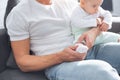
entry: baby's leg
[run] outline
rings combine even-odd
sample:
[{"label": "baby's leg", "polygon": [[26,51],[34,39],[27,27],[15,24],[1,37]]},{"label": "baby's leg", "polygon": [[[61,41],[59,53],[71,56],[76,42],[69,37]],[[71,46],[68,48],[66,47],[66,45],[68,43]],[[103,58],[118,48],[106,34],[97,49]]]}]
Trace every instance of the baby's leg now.
[{"label": "baby's leg", "polygon": [[105,43],[112,42],[120,42],[120,34],[115,33],[111,32],[102,32],[97,38],[95,42],[95,44]]},{"label": "baby's leg", "polygon": [[88,48],[86,45],[85,45],[81,43],[79,43],[74,45],[78,46],[76,50],[76,52],[80,53],[82,57],[83,56],[82,60],[83,58],[84,60],[87,54]]}]

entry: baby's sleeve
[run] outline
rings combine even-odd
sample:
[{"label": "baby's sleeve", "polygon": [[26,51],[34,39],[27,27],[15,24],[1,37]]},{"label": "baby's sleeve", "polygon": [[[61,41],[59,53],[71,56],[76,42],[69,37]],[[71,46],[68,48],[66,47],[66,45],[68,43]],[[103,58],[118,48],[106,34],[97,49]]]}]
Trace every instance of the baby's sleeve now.
[{"label": "baby's sleeve", "polygon": [[106,10],[105,10],[101,7],[100,6],[99,13],[100,11],[100,16],[104,17],[104,18],[103,22],[107,23],[109,25],[109,29],[113,28],[112,27],[112,15],[110,11]]}]

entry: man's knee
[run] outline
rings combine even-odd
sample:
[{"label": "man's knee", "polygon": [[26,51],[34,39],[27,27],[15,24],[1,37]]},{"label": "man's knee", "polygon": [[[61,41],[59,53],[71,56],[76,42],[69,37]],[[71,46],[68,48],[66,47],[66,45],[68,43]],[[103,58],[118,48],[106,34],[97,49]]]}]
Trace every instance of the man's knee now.
[{"label": "man's knee", "polygon": [[80,79],[83,80],[90,80],[88,79],[95,80],[115,80],[113,75],[117,75],[118,77],[118,75],[115,69],[114,69],[106,62],[98,60],[87,60],[83,61],[75,62],[65,63],[63,67],[62,67],[57,71],[56,76],[58,80],[76,80],[74,79],[78,80]]},{"label": "man's knee", "polygon": [[55,78],[51,80],[80,80],[78,79],[85,80],[118,80],[113,78],[116,78],[113,76],[117,76],[119,79],[119,77],[115,69],[111,67],[112,66],[107,63],[107,62],[99,60],[86,60],[82,61],[70,62],[61,64],[57,70],[55,70],[55,74],[51,76],[53,77],[51,78]]}]

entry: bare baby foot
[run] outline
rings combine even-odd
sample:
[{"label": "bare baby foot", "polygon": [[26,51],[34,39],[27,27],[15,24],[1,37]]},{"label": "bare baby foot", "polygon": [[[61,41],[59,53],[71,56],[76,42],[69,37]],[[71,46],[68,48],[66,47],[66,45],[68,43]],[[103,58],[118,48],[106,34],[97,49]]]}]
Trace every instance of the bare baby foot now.
[{"label": "bare baby foot", "polygon": [[120,37],[118,40],[119,44],[120,42]]}]

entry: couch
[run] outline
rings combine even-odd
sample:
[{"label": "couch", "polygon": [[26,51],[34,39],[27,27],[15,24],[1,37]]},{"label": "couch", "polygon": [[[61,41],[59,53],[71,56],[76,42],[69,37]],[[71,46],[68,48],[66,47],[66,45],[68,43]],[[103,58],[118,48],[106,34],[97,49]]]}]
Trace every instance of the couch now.
[{"label": "couch", "polygon": [[[6,6],[6,11],[4,19],[4,27],[5,27],[4,29],[0,29],[0,80],[48,80],[45,75],[44,73],[44,69],[43,71],[27,72],[26,73],[21,71],[16,64],[15,60],[14,59],[10,45],[9,36],[7,33],[6,24],[6,18],[9,13],[14,6],[20,1],[16,0],[8,0],[7,7]],[[120,19],[118,16],[117,21],[113,21],[113,25],[112,23],[113,28],[110,30],[108,30],[114,32],[119,33],[120,31]]]}]

